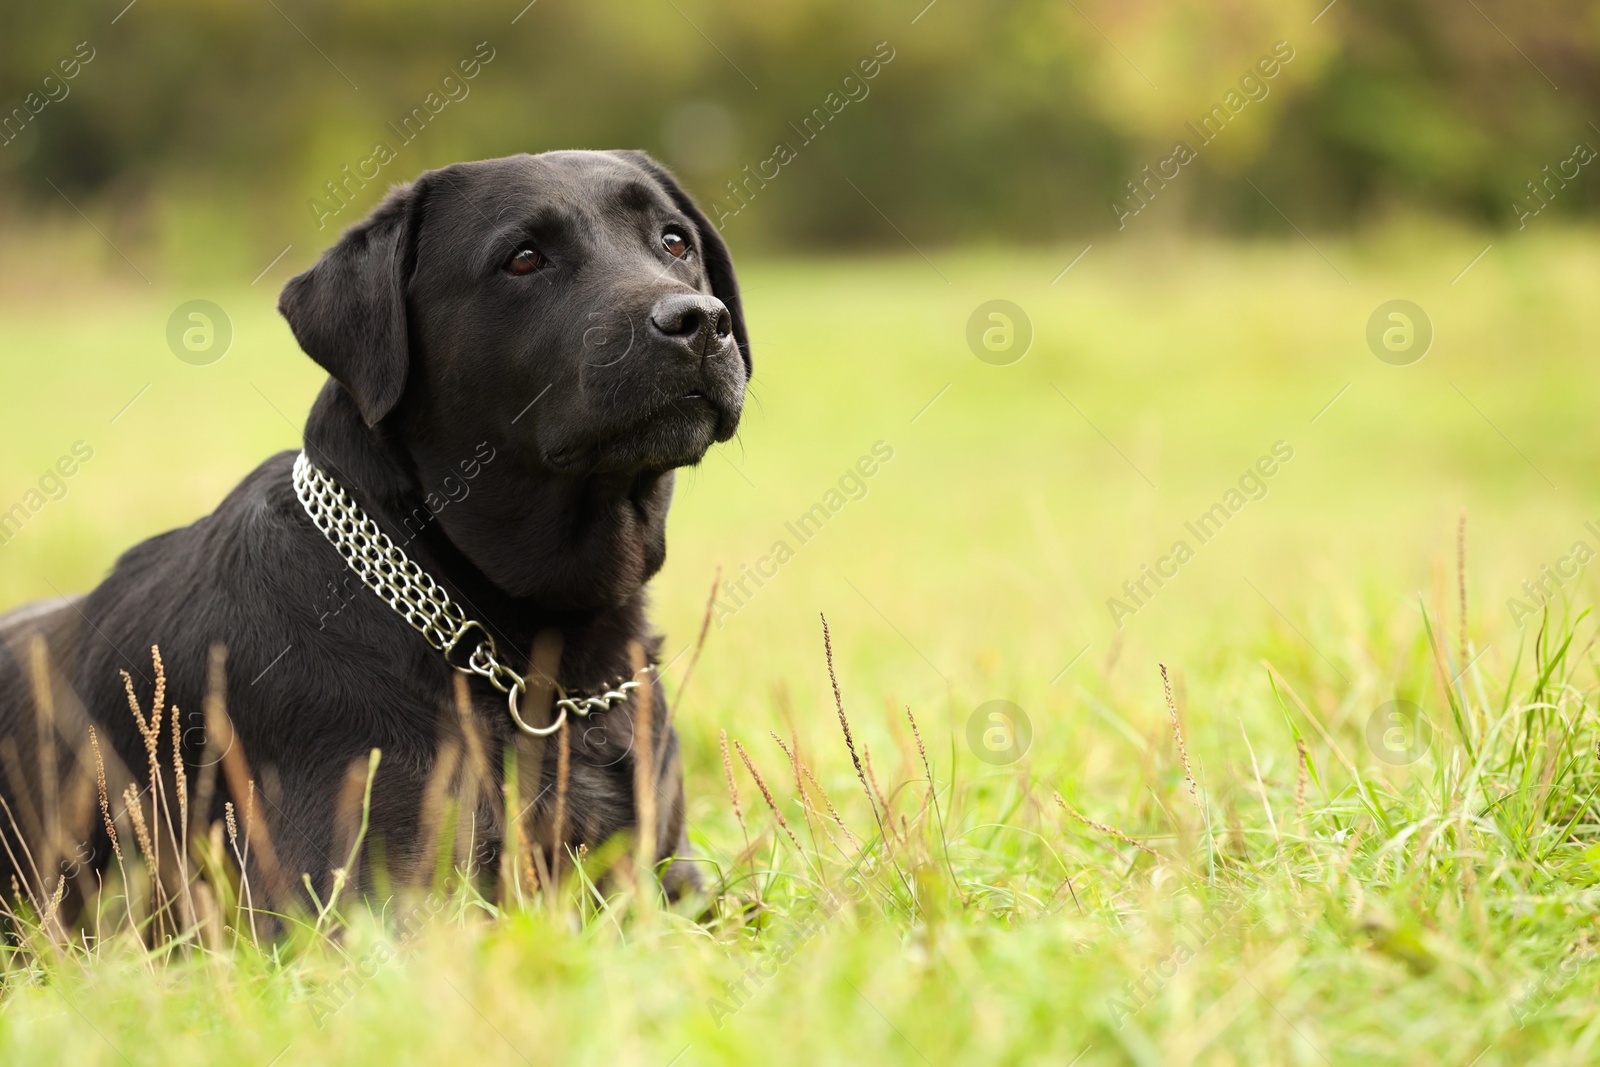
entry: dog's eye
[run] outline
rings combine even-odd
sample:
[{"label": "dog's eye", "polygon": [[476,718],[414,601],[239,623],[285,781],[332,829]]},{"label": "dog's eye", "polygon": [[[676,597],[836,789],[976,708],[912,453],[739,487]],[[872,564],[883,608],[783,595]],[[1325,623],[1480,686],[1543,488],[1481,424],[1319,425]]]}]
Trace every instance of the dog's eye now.
[{"label": "dog's eye", "polygon": [[675,258],[682,259],[689,253],[689,246],[685,238],[677,231],[669,230],[662,235],[662,243],[665,249]]},{"label": "dog's eye", "polygon": [[529,274],[543,266],[545,261],[543,255],[536,249],[530,246],[521,249],[510,258],[505,265],[506,272],[517,276]]}]

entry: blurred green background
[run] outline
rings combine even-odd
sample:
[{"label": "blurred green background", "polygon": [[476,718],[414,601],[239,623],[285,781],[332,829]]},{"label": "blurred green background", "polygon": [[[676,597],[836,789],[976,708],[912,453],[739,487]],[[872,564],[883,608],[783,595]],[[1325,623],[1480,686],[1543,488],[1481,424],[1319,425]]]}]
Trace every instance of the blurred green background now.
[{"label": "blurred green background", "polygon": [[[1583,0],[1239,0],[1195,7],[1136,0],[1029,0],[976,4],[942,0],[776,0],[756,5],[697,0],[443,4],[403,0],[308,3],[303,0],[67,0],[0,10],[0,115],[0,196],[14,220],[82,223],[66,197],[145,272],[252,277],[286,244],[297,264],[378,199],[386,185],[449,161],[563,147],[636,146],[674,165],[703,199],[736,206],[729,190],[786,144],[796,153],[727,225],[744,250],[922,245],[1055,241],[1117,230],[1118,203],[1183,140],[1197,155],[1130,226],[1275,233],[1347,229],[1412,211],[1514,229],[1547,165],[1555,173],[1580,142],[1600,143],[1600,8]],[[332,219],[314,207],[386,142],[395,158],[344,188],[352,206]],[[1550,195],[1549,215],[1592,215],[1600,200],[1582,179]],[[1209,145],[1196,135],[1215,106],[1227,120]],[[466,79],[457,65],[477,55],[491,58]],[[872,78],[861,78],[861,62],[889,56]]]},{"label": "blurred green background", "polygon": [[[0,144],[0,375],[0,510],[20,501],[78,440],[96,455],[0,552],[0,606],[93,584],[124,547],[206,512],[264,455],[291,446],[321,378],[273,310],[277,290],[396,182],[448,161],[562,147],[642,146],[672,165],[723,224],[746,284],[757,371],[741,437],[683,476],[656,611],[675,650],[694,634],[715,569],[736,580],[878,440],[895,458],[714,635],[705,698],[721,708],[771,703],[775,688],[819,696],[815,612],[832,611],[867,690],[947,704],[955,727],[979,701],[1004,696],[1046,716],[1074,708],[1076,677],[1150,680],[1156,657],[1184,657],[1228,688],[1274,640],[1332,688],[1363,700],[1408,682],[1354,667],[1414,631],[1417,592],[1442,605],[1462,509],[1470,514],[1471,615],[1495,657],[1516,647],[1506,600],[1570,549],[1600,509],[1592,481],[1595,311],[1594,170],[1574,150],[1600,141],[1600,9],[1576,2],[1236,2],[1194,10],[1143,3],[708,2],[426,4],[126,1],[7,9],[0,16],[0,106],[55,96]],[[1135,617],[1112,619],[1113,598],[1281,439],[1296,458]],[[1364,338],[1374,308],[1399,297],[1422,306],[1435,335],[1426,359],[1400,368],[1379,361]],[[218,303],[234,331],[226,357],[201,367],[176,359],[167,334],[175,308],[194,298]],[[967,333],[981,304],[1012,300],[1033,332],[1025,357],[1004,367],[979,360]]]}]

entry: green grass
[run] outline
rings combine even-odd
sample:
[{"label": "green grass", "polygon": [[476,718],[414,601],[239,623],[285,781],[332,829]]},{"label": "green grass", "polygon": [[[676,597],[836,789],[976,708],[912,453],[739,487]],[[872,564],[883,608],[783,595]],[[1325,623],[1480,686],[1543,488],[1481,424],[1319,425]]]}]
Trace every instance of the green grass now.
[{"label": "green grass", "polygon": [[[1098,245],[1052,286],[1079,248],[1022,253],[994,250],[868,261],[752,263],[745,271],[758,374],[741,438],[681,477],[655,609],[670,657],[693,640],[716,567],[733,577],[790,539],[794,557],[714,628],[676,717],[685,745],[693,836],[726,896],[708,922],[622,900],[497,912],[478,898],[451,897],[409,938],[358,915],[339,942],[302,935],[277,948],[148,955],[127,944],[14,955],[0,1008],[0,1060],[78,1063],[591,1063],[1144,1063],[1591,1063],[1600,1026],[1592,1009],[1600,783],[1590,571],[1568,581],[1547,622],[1518,626],[1506,602],[1600,523],[1600,485],[1593,480],[1594,235],[1504,239],[1454,283],[1488,238],[1402,226],[1354,243]],[[0,509],[80,439],[96,456],[0,553],[0,605],[92,584],[128,544],[203,513],[266,452],[290,446],[320,378],[270,309],[287,263],[257,285],[177,292],[103,285],[71,302],[41,294],[1,307],[7,390],[0,402]],[[1294,459],[1119,630],[1105,604],[1280,440]],[[167,313],[191,297],[216,299],[234,317],[234,350],[209,368],[179,363],[162,340]],[[1422,304],[1437,330],[1432,352],[1410,368],[1379,363],[1362,340],[1372,308],[1399,296]],[[979,363],[963,339],[972,308],[997,296],[1024,306],[1037,333],[1027,358],[1007,368]],[[1394,698],[1417,703],[1434,727],[1431,748],[1411,765],[1385,763],[1365,739],[1369,717]],[[1013,764],[985,763],[966,742],[974,709],[1002,698],[1030,717],[1032,747]],[[881,440],[894,456],[803,546],[785,530]],[[828,615],[845,710],[888,800],[877,812],[859,784],[834,707],[818,614]],[[801,847],[780,828],[736,754],[733,761],[751,848],[730,804],[719,747],[719,729],[748,750]],[[791,738],[869,857],[832,821],[817,791],[802,792],[770,729]],[[1196,790],[1189,789],[1158,665],[1169,668]],[[1459,618],[1456,537],[1465,511],[1467,616]],[[724,987],[750,973],[742,1008]],[[932,784],[910,728],[916,714]]]}]

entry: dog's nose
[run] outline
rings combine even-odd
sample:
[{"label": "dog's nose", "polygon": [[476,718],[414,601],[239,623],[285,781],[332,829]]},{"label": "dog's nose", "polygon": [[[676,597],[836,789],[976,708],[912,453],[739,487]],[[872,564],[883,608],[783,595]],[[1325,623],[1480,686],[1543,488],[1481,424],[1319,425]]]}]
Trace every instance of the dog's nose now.
[{"label": "dog's nose", "polygon": [[721,301],[713,297],[697,294],[675,294],[664,297],[655,304],[650,316],[650,323],[657,335],[695,359],[703,358],[724,342],[732,332],[731,313]]}]

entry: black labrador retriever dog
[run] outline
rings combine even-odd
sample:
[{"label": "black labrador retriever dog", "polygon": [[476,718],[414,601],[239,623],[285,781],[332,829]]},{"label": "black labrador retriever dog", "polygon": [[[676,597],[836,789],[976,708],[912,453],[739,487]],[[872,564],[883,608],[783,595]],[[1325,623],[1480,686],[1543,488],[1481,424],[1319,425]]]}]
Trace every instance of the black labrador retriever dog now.
[{"label": "black labrador retriever dog", "polygon": [[645,584],[662,567],[674,473],[735,434],[752,363],[738,284],[724,240],[669,173],[642,152],[564,151],[450,165],[398,188],[283,290],[279,305],[302,349],[331,374],[304,426],[304,451],[270,457],[204,519],[132,547],[89,595],[23,608],[0,620],[0,795],[6,802],[0,881],[53,891],[57,869],[77,875],[108,860],[87,729],[93,725],[112,773],[114,821],[122,782],[148,782],[146,741],[130,709],[122,671],[145,710],[154,697],[153,645],[162,655],[169,713],[157,742],[161,763],[178,747],[191,785],[211,775],[217,786],[192,823],[208,828],[229,799],[261,820],[250,873],[284,888],[309,880],[323,900],[354,843],[347,812],[353,784],[358,810],[370,749],[379,749],[363,861],[343,877],[371,884],[377,857],[388,880],[425,879],[436,863],[426,832],[430,789],[480,776],[455,846],[482,871],[516,846],[548,866],[573,848],[653,824],[653,855],[674,895],[699,884],[687,862],[681,765],[659,678],[650,671],[660,645],[646,618]]}]

